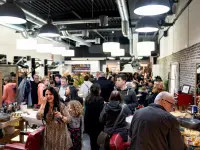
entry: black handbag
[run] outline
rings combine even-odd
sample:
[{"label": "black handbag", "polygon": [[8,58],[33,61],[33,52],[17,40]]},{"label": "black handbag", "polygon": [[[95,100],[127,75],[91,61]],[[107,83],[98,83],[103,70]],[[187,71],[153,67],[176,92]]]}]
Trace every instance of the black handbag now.
[{"label": "black handbag", "polygon": [[[97,145],[99,145],[101,147],[105,148],[109,147],[109,145],[110,139],[112,135],[107,134],[106,132],[102,131],[99,135],[97,139]],[[122,109],[121,109],[120,113],[115,121],[113,128],[115,129],[121,115],[123,111],[124,105],[122,105]]]}]

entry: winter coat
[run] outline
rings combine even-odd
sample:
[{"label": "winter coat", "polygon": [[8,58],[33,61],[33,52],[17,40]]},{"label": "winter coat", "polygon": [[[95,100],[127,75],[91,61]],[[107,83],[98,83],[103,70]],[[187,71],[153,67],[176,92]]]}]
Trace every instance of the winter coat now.
[{"label": "winter coat", "polygon": [[15,92],[16,84],[17,83],[8,83],[5,85],[4,86],[2,100],[3,100],[5,104],[9,104],[15,102],[16,90]]},{"label": "winter coat", "polygon": [[21,102],[25,101],[24,100],[25,86],[26,86],[27,78],[24,78],[19,85],[17,89],[17,101],[20,106]]},{"label": "winter coat", "polygon": [[35,81],[30,81],[31,85],[31,94],[32,102],[33,106],[34,104],[38,104],[38,87],[39,83],[35,83]]},{"label": "winter coat", "polygon": [[129,131],[129,136],[131,139],[131,144],[130,149],[133,150],[185,150],[187,149],[184,143],[183,139],[179,130],[179,124],[176,118],[166,111],[161,105],[155,104],[151,104],[147,107],[143,108],[136,111],[133,117]]},{"label": "winter coat", "polygon": [[88,97],[86,98],[85,107],[85,113],[84,117],[85,131],[86,133],[97,132],[98,135],[103,129],[103,125],[101,124],[100,124],[99,120],[100,114],[104,106],[104,99],[102,97],[98,96],[99,97],[91,97],[92,100],[89,103],[87,99]]},{"label": "winter coat", "polygon": [[114,83],[112,81],[108,80],[104,77],[100,77],[96,82],[97,83],[101,86],[101,97],[103,97],[104,101],[108,102],[109,100],[110,95],[111,93],[114,89]]},{"label": "winter coat", "polygon": [[132,111],[132,115],[134,113],[135,109],[138,105],[138,102],[135,91],[130,87],[128,87],[124,90],[119,90],[118,88],[118,92],[119,91],[122,98],[125,104],[127,104],[128,108]]},{"label": "winter coat", "polygon": [[[132,113],[128,107],[126,106],[128,105],[121,105],[119,101],[111,101],[105,105],[104,108],[101,113],[99,118],[100,122],[104,124],[104,132],[105,132],[110,135],[114,134],[115,133],[120,134],[124,140],[125,141],[127,141],[128,135],[126,120],[126,116],[127,117],[132,114]],[[117,123],[116,122],[116,126],[114,129],[114,125],[118,116],[119,116],[119,119]],[[120,114],[121,110],[122,110],[122,112],[120,116],[119,115]],[[122,106],[123,107],[123,111],[122,108]]]}]

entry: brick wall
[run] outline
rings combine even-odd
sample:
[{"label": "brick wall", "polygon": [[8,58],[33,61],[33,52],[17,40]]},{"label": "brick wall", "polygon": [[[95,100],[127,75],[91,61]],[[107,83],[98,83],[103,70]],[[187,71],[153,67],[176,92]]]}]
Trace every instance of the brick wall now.
[{"label": "brick wall", "polygon": [[189,85],[191,86],[191,90],[194,91],[195,83],[196,65],[196,63],[200,63],[200,43],[199,43],[171,55],[158,60],[158,61],[160,65],[160,74],[163,79],[166,80],[168,79],[168,74],[170,71],[170,64],[174,62],[178,62],[180,65],[180,86],[185,85],[183,84]]}]

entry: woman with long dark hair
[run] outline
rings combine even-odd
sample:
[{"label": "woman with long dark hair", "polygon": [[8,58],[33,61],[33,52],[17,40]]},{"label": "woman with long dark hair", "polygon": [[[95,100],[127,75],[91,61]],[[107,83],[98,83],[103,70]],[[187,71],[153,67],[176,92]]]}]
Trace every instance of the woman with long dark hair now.
[{"label": "woman with long dark hair", "polygon": [[100,95],[100,88],[101,88],[99,84],[96,83],[92,85],[90,89],[90,94],[86,97],[85,106],[85,114],[84,119],[85,127],[85,131],[90,137],[91,142],[91,146],[92,150],[99,150],[99,146],[97,144],[97,138],[100,133],[103,129],[103,125],[101,123],[100,125],[99,118],[100,114],[104,106],[104,100]]},{"label": "woman with long dark hair", "polygon": [[71,85],[67,87],[66,90],[65,94],[66,98],[64,101],[65,104],[67,105],[68,102],[72,100],[76,100],[79,101],[83,106],[83,98],[79,97],[78,94],[77,89],[73,86]]},{"label": "woman with long dark hair", "polygon": [[37,114],[37,119],[45,121],[46,125],[44,137],[44,149],[47,150],[69,150],[70,147],[72,147],[72,142],[66,124],[70,122],[71,119],[68,111],[66,106],[62,103],[60,103],[59,98],[59,96],[55,89],[52,87],[48,87],[47,89],[43,91],[44,97],[42,101],[41,106]]},{"label": "woman with long dark hair", "polygon": [[[126,123],[126,117],[127,117],[132,114],[132,113],[128,107],[127,105],[123,104],[121,96],[119,91],[113,91],[110,96],[109,101],[104,107],[101,113],[100,118],[99,117],[100,122],[104,124],[104,132],[105,132],[110,135],[114,134],[115,133],[119,133],[124,140],[125,142],[128,138],[128,133]],[[117,123],[116,124],[115,129],[114,126],[115,122]],[[117,119],[119,116],[119,118],[118,120]],[[121,111],[121,115],[120,113]]]}]

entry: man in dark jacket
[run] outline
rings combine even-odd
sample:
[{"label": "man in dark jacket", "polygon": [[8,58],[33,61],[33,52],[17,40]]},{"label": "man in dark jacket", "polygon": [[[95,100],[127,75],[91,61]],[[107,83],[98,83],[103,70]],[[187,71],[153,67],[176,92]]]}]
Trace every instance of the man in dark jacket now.
[{"label": "man in dark jacket", "polygon": [[130,149],[133,150],[185,150],[187,149],[184,143],[183,139],[179,130],[179,124],[176,118],[169,113],[173,109],[175,102],[172,96],[167,92],[162,92],[157,95],[157,96],[154,102],[147,107],[139,110],[135,112],[131,125],[129,132],[129,137],[131,137],[131,144]]},{"label": "man in dark jacket", "polygon": [[34,81],[30,81],[31,85],[31,97],[33,106],[35,105],[33,104],[38,104],[38,95],[37,90],[38,92],[39,77],[38,75],[34,75],[33,78]]},{"label": "man in dark jacket", "polygon": [[131,87],[127,87],[126,84],[126,75],[124,74],[118,74],[117,79],[116,85],[119,92],[120,92],[122,99],[123,100],[126,105],[127,103],[128,108],[132,111],[132,115],[134,113],[135,109],[138,105],[138,103],[135,91]]},{"label": "man in dark jacket", "polygon": [[100,96],[103,97],[104,101],[107,102],[108,102],[111,92],[114,90],[114,85],[112,81],[108,80],[105,78],[105,74],[104,72],[100,72],[98,78],[99,79],[95,82],[98,83],[101,87],[101,92]]},{"label": "man in dark jacket", "polygon": [[60,74],[56,74],[54,77],[55,82],[55,86],[58,88],[60,88],[61,84],[61,75]]}]

